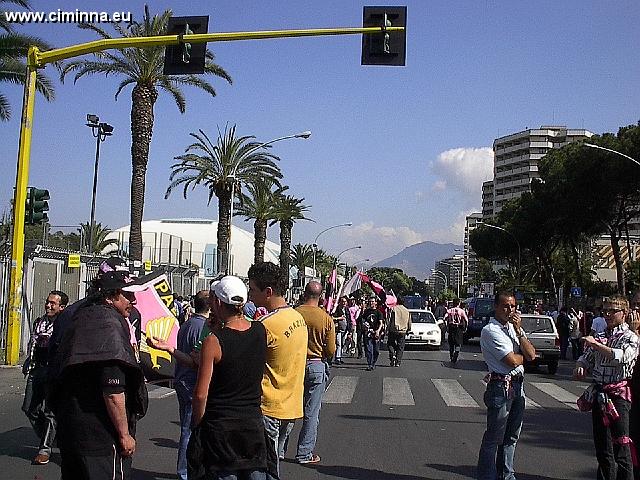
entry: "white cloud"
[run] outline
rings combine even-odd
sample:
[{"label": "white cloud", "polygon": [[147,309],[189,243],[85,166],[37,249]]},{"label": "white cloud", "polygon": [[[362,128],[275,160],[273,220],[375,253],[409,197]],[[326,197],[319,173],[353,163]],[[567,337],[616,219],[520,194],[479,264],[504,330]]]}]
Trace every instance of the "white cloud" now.
[{"label": "white cloud", "polygon": [[433,191],[441,191],[447,188],[454,189],[463,196],[465,205],[479,205],[481,201],[482,182],[493,179],[493,150],[487,146],[477,148],[455,148],[440,153],[435,161],[431,162],[430,167],[434,174],[441,178],[433,184]]},{"label": "white cloud", "polygon": [[444,228],[430,231],[424,240],[429,240],[438,243],[452,243],[462,245],[464,241],[465,218],[472,212],[470,211],[463,211],[458,213],[453,223]]},{"label": "white cloud", "polygon": [[354,226],[343,231],[343,241],[348,239],[348,243],[354,245],[362,245],[362,249],[354,250],[345,253],[341,258],[348,261],[359,260],[366,258],[370,258],[372,263],[396,254],[406,247],[426,240],[425,235],[410,228],[405,226],[396,227],[384,226],[375,226],[371,220]]}]

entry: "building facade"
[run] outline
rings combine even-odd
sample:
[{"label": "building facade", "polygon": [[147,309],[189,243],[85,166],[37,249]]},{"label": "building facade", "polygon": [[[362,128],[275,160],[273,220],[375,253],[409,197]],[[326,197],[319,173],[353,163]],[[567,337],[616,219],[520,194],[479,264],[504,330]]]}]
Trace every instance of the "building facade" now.
[{"label": "building facade", "polygon": [[478,226],[478,222],[482,220],[483,216],[483,213],[473,213],[465,218],[465,225],[463,251],[463,267],[462,282],[467,285],[471,284],[475,279],[477,268],[477,258],[475,253],[471,247],[469,241],[470,233]]}]

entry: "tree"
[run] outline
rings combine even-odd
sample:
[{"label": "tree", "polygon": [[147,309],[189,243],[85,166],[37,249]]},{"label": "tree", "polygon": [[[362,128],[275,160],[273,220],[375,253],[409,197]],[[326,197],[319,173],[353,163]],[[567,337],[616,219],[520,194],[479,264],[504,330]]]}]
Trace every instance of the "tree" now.
[{"label": "tree", "polygon": [[397,296],[401,296],[413,293],[413,283],[411,280],[401,269],[388,267],[373,267],[367,271],[367,275],[373,280],[380,284],[387,290],[393,290],[393,293]]},{"label": "tree", "polygon": [[[80,247],[80,251],[88,251],[100,254],[110,254],[118,250],[118,241],[113,238],[109,239],[105,238],[113,231],[109,227],[105,226],[103,227],[101,223],[95,223],[93,227],[92,245],[89,244],[90,233],[91,229],[88,221],[85,223],[81,223],[78,232],[82,240]],[[115,248],[104,251],[113,244],[117,247]]]},{"label": "tree", "polygon": [[247,189],[249,194],[240,193],[236,210],[239,215],[246,217],[245,221],[252,219],[254,220],[254,263],[256,264],[264,261],[264,253],[267,236],[267,232],[268,222],[274,219],[275,213],[275,199],[289,187],[276,186],[272,178],[260,178],[254,183],[247,184]]},{"label": "tree", "polygon": [[[169,76],[162,74],[165,46],[147,48],[127,48],[113,52],[106,51],[94,53],[95,60],[79,60],[70,62],[62,69],[61,80],[70,72],[75,72],[74,82],[86,75],[100,74],[124,77],[117,89],[115,95],[115,100],[126,86],[132,85],[131,130],[132,135],[131,152],[132,163],[130,229],[130,259],[136,261],[142,261],[142,237],[141,224],[143,216],[146,174],[154,122],[154,107],[160,90],[171,95],[181,114],[186,111],[186,102],[181,86],[195,86],[214,97],[216,93],[212,85],[197,75]],[[146,5],[142,23],[134,22],[125,27],[116,23],[111,24],[118,35],[124,37],[158,36],[166,34],[168,21],[172,14],[171,10],[165,10],[162,14],[151,16]],[[204,70],[205,74],[213,75],[232,83],[232,79],[226,71],[214,63],[214,54],[207,49]],[[100,27],[94,24],[80,23],[79,28],[92,31],[101,38],[108,39],[113,37]]]},{"label": "tree", "polygon": [[207,135],[201,130],[189,134],[198,141],[186,147],[185,154],[173,157],[180,162],[171,165],[170,183],[165,194],[166,199],[177,186],[182,186],[185,200],[189,188],[193,189],[200,184],[208,188],[208,203],[215,196],[218,200],[217,253],[217,262],[218,272],[228,272],[228,256],[231,222],[231,196],[232,188],[235,183],[235,191],[239,196],[243,187],[253,183],[260,179],[278,185],[282,175],[277,163],[279,157],[267,152],[267,146],[253,140],[254,136],[236,136],[236,125],[230,128],[226,127],[223,133],[218,129],[217,143],[213,144]]},{"label": "tree", "polygon": [[304,215],[309,210],[309,206],[303,204],[305,198],[296,198],[290,195],[281,194],[277,196],[274,219],[271,223],[279,222],[280,230],[280,266],[283,277],[282,282],[287,287],[289,283],[289,272],[291,260],[291,245],[292,231],[294,223],[299,220],[311,220]]},{"label": "tree", "polygon": [[304,274],[305,267],[312,266],[313,262],[313,246],[310,244],[295,244],[291,249],[291,262],[298,270]]},{"label": "tree", "polygon": [[[21,85],[25,84],[27,67],[25,61],[30,46],[36,46],[41,50],[50,50],[51,46],[37,37],[19,34],[15,32],[12,24],[6,21],[5,10],[1,5],[10,3],[24,8],[31,9],[29,2],[25,0],[0,0],[0,82],[6,82]],[[39,71],[36,75],[36,89],[48,101],[52,101],[55,96],[55,91],[51,80]],[[0,92],[0,121],[7,121],[11,118],[12,110],[8,98]]]}]

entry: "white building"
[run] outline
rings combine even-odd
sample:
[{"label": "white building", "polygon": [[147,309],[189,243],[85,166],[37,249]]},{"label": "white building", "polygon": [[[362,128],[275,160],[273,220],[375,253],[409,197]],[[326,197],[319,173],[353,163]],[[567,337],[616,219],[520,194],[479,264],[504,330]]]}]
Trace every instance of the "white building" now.
[{"label": "white building", "polygon": [[[170,219],[142,221],[143,261],[150,261],[155,264],[194,265],[200,269],[199,277],[210,277],[216,275],[217,221],[208,219],[188,218],[184,219]],[[230,250],[231,254],[230,271],[235,275],[246,277],[249,267],[253,264],[254,256],[254,234],[232,225]],[[121,249],[127,252],[129,248],[129,225],[113,230],[107,238],[115,238],[118,242]],[[279,264],[279,258],[280,246],[272,241],[266,240],[264,260]]]}]

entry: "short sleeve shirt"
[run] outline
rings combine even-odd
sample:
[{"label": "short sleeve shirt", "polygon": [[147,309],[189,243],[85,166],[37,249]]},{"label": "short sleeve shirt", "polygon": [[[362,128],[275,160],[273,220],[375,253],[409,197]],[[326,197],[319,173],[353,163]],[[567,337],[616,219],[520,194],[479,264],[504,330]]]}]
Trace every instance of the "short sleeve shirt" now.
[{"label": "short sleeve shirt", "polygon": [[602,317],[601,316],[594,318],[592,324],[592,329],[596,334],[600,334],[605,332],[607,328],[606,320]]},{"label": "short sleeve shirt", "polygon": [[516,333],[512,324],[508,323],[505,327],[493,317],[490,322],[482,329],[480,344],[483,355],[489,371],[504,375],[509,373],[514,369],[501,360],[510,353],[520,353],[520,348]]}]

